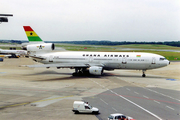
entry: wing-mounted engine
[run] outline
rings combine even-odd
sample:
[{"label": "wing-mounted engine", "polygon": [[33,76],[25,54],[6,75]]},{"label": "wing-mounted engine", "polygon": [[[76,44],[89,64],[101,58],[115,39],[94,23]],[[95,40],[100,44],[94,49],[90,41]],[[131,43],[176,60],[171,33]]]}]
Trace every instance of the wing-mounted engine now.
[{"label": "wing-mounted engine", "polygon": [[102,75],[103,71],[103,68],[101,67],[95,66],[93,66],[89,68],[89,73],[95,75]]},{"label": "wing-mounted engine", "polygon": [[43,43],[41,44],[37,44],[27,45],[27,48],[26,46],[27,51],[37,51],[35,52],[44,51],[51,51],[55,49],[55,47],[54,43]]}]

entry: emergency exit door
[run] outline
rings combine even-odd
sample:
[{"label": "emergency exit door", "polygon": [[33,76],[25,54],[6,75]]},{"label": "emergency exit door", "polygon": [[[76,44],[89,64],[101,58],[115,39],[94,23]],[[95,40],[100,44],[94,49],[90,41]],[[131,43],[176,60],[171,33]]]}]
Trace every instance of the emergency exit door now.
[{"label": "emergency exit door", "polygon": [[152,64],[156,64],[156,60],[154,56],[152,59]]},{"label": "emergency exit door", "polygon": [[49,62],[53,62],[53,57],[52,54],[49,58]]},{"label": "emergency exit door", "polygon": [[122,64],[126,64],[127,62],[127,61],[126,57],[123,57],[122,60]]}]

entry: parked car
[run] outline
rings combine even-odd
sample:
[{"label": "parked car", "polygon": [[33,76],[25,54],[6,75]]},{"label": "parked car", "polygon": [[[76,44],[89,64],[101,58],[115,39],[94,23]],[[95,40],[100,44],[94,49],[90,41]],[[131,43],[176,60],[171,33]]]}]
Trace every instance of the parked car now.
[{"label": "parked car", "polygon": [[111,114],[108,118],[108,120],[136,120],[131,117],[127,116],[126,116],[120,113],[114,113],[116,114]]}]

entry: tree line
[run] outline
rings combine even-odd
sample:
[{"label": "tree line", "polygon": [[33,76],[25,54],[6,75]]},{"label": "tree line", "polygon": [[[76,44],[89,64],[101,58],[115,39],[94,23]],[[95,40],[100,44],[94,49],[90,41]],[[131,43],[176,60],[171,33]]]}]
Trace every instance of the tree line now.
[{"label": "tree line", "polygon": [[[180,41],[173,41],[157,42],[141,42],[133,41],[135,42],[125,41],[114,41],[116,42],[104,40],[100,41],[92,40],[85,40],[83,41],[44,41],[47,43],[59,43],[74,44],[89,45],[107,45],[105,46],[111,45],[109,46],[118,45],[122,45],[137,44],[150,44],[163,45],[167,45],[171,46],[180,47]],[[24,43],[29,41],[19,40],[0,40],[0,43],[14,43],[19,44]]]},{"label": "tree line", "polygon": [[111,45],[109,46],[118,45],[122,45],[137,44],[150,44],[163,45],[167,45],[171,46],[180,47],[180,41],[175,41],[161,42],[139,42],[135,41],[135,42],[124,41],[120,42],[106,41],[93,41],[90,40],[86,41],[59,41],[54,43],[60,43],[75,44],[90,45],[108,45],[106,46]]}]

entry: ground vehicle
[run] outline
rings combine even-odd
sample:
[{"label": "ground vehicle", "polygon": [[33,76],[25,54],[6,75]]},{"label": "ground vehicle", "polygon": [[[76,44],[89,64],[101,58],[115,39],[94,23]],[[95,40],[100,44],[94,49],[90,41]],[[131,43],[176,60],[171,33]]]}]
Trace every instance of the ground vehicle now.
[{"label": "ground vehicle", "polygon": [[131,117],[127,116],[126,116],[120,113],[114,113],[116,114],[111,114],[108,118],[108,120],[136,120]]},{"label": "ground vehicle", "polygon": [[71,110],[75,113],[99,113],[99,109],[94,107],[93,107],[86,102],[80,101],[74,101],[73,106],[73,110]]}]

